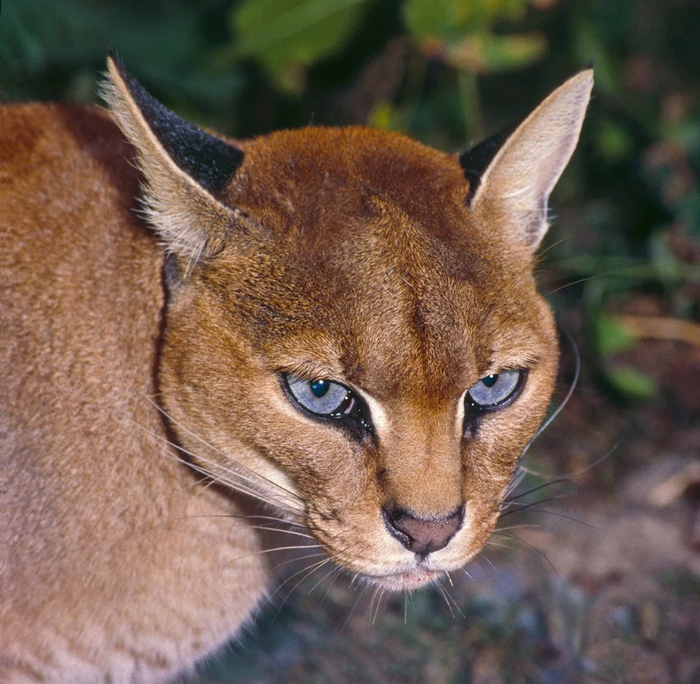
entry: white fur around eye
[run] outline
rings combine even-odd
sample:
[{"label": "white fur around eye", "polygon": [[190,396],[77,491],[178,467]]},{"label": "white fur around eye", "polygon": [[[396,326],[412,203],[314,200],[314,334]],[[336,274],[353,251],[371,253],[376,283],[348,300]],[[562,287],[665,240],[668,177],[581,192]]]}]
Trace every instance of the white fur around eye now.
[{"label": "white fur around eye", "polygon": [[389,421],[387,413],[383,406],[377,399],[365,392],[360,390],[356,390],[358,394],[362,397],[368,406],[372,424],[379,435],[381,437],[385,435],[389,429]]},{"label": "white fur around eye", "polygon": [[506,371],[483,378],[472,386],[468,392],[468,396],[472,403],[478,406],[485,407],[493,407],[502,403],[510,397],[517,389],[521,375],[521,371],[517,370]]}]

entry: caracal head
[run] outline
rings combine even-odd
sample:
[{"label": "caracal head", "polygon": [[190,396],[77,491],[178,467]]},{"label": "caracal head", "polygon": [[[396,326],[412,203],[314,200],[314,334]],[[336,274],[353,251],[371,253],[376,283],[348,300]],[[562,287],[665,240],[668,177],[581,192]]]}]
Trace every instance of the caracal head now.
[{"label": "caracal head", "polygon": [[479,552],[493,530],[520,454],[536,432],[552,394],[558,355],[554,322],[532,279],[533,253],[547,229],[547,199],[576,146],[592,85],[592,71],[582,71],[556,90],[511,134],[494,137],[460,156],[434,151],[398,134],[358,127],[289,130],[243,142],[227,141],[196,128],[162,106],[113,57],[106,93],[115,118],[137,150],[149,220],[165,247],[168,300],[159,375],[163,406],[181,443],[202,469],[266,500],[282,514],[303,521],[338,564],[389,589],[412,588],[459,567]]}]

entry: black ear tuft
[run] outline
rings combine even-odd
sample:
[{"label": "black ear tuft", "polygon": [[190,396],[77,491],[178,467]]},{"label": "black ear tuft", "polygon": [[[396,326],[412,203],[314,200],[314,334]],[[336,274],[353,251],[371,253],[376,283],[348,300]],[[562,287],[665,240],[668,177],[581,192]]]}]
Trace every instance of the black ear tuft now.
[{"label": "black ear tuft", "polygon": [[460,165],[462,166],[464,175],[469,183],[469,191],[466,200],[467,207],[470,205],[475,193],[479,186],[483,174],[500,149],[511,134],[515,130],[516,126],[511,126],[493,135],[462,153],[459,157]]},{"label": "black ear tuft", "polygon": [[183,119],[165,107],[148,93],[133,75],[129,73],[119,58],[110,49],[110,56],[130,94],[151,130],[167,153],[178,167],[214,196],[218,195],[226,186],[244,159],[243,151],[204,131]]}]

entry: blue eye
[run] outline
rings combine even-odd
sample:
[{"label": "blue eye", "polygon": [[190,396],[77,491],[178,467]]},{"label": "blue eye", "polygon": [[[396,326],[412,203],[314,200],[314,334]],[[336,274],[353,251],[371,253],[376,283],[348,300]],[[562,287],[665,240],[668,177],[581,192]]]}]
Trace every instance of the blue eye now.
[{"label": "blue eye", "polygon": [[341,384],[325,379],[307,380],[291,373],[282,373],[282,379],[288,397],[293,404],[322,419],[337,422],[345,429],[349,430],[359,439],[363,439],[372,434],[372,427],[369,412],[361,398],[353,391]]},{"label": "blue eye", "polygon": [[467,398],[471,405],[478,408],[486,408],[490,409],[498,407],[516,394],[522,386],[521,379],[525,376],[521,370],[507,370],[497,374],[493,374],[486,376],[473,385],[469,390]]},{"label": "blue eye", "polygon": [[311,382],[291,374],[286,374],[287,385],[292,396],[301,406],[316,414],[324,416],[331,416],[344,413],[353,402],[354,396],[350,390],[341,384],[322,379]]}]

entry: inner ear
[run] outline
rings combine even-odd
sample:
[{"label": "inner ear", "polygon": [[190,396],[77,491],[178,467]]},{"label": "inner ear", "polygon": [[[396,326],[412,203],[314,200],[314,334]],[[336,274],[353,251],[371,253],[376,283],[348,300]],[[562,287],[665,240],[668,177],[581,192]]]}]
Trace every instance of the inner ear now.
[{"label": "inner ear", "polygon": [[548,227],[547,216],[548,198],[572,155],[579,137],[593,82],[592,70],[588,69],[571,78],[552,93],[517,127],[497,134],[463,154],[459,160],[470,186],[466,203],[483,224],[504,231],[508,239],[526,246],[531,252],[538,246]]}]

